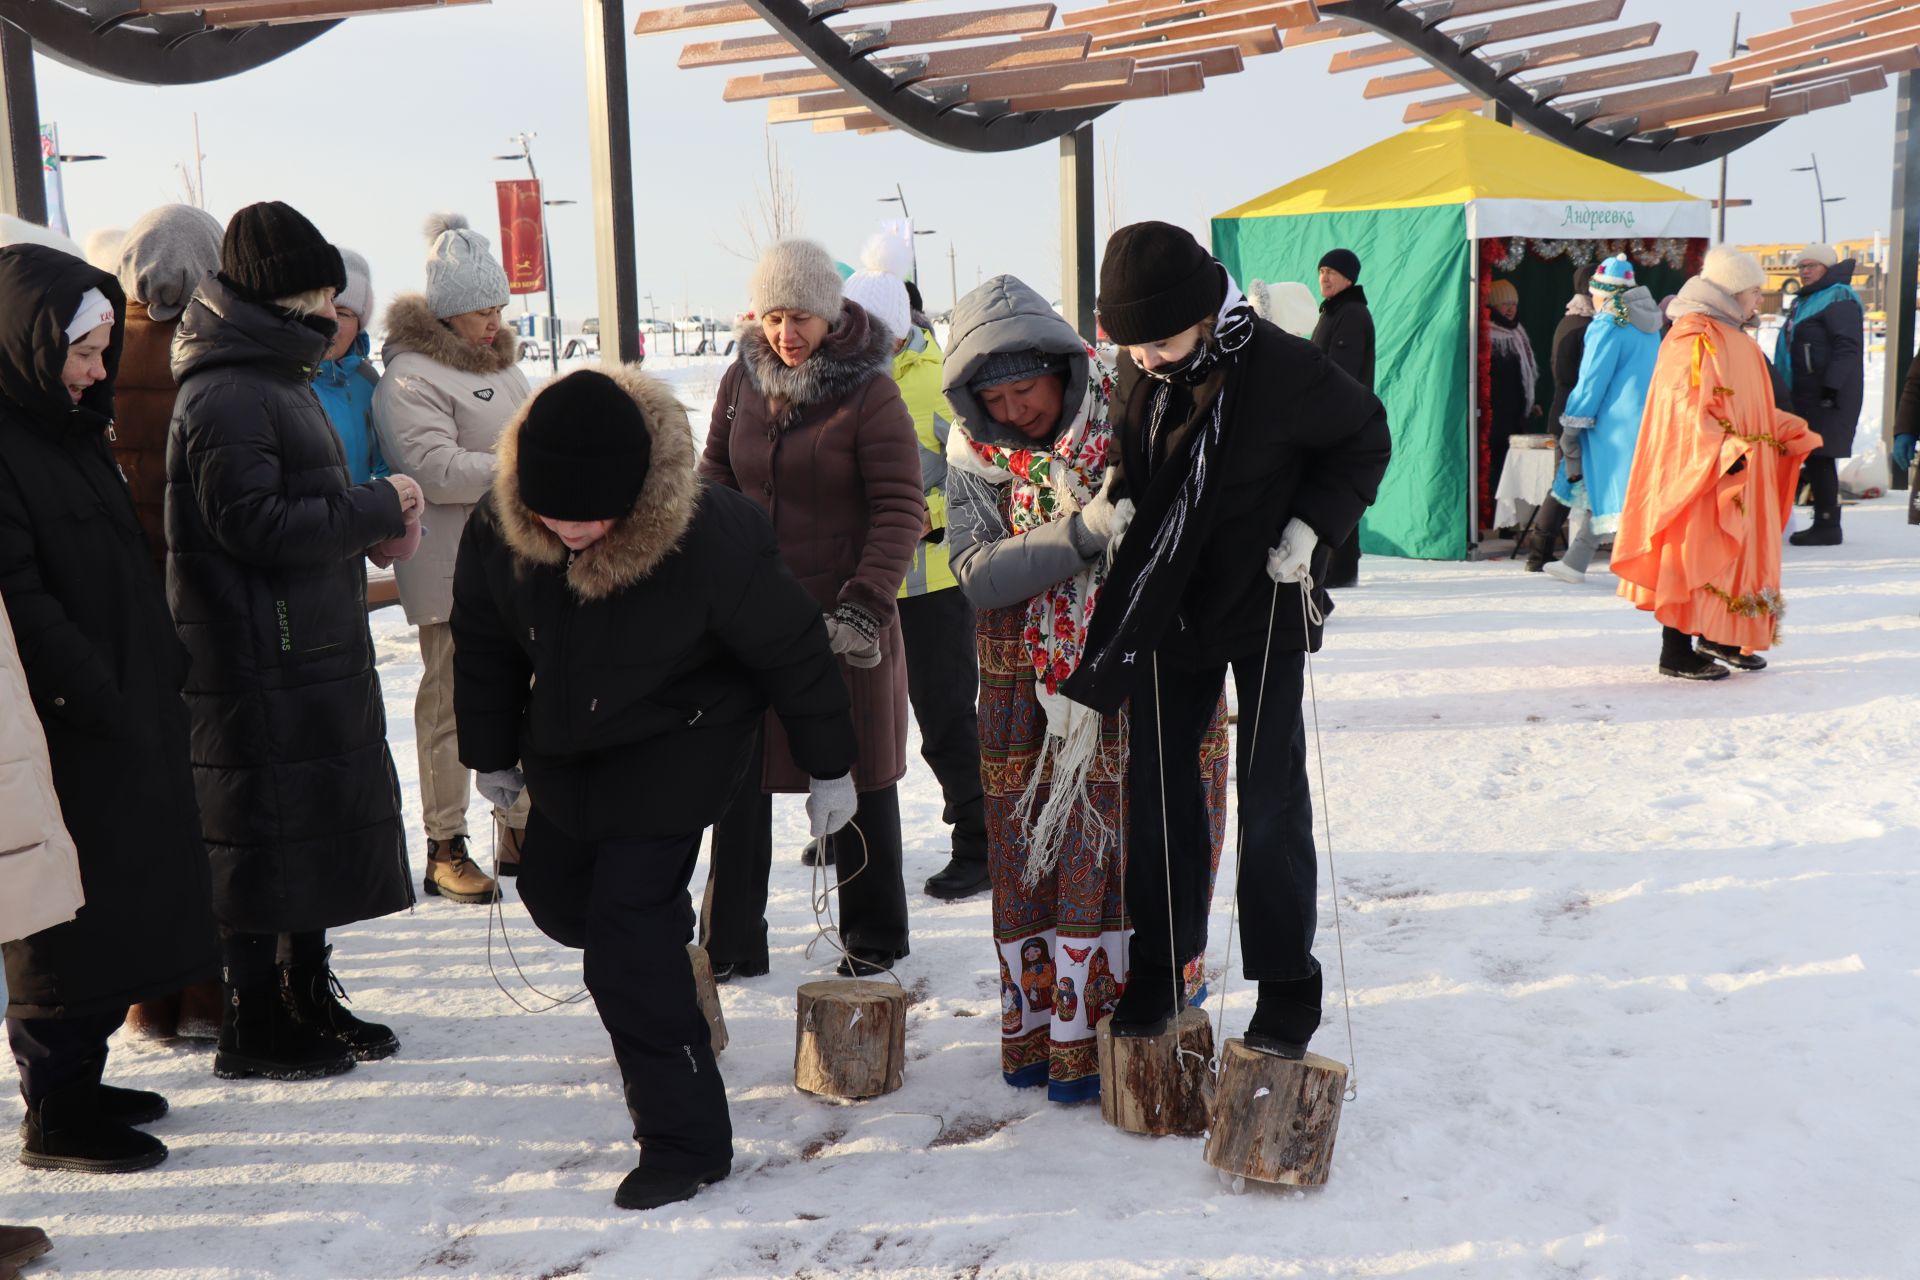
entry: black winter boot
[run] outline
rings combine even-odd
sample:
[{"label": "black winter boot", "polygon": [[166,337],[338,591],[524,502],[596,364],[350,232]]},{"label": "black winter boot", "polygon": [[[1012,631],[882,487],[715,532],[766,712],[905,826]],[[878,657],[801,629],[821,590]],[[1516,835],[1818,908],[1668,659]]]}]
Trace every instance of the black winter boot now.
[{"label": "black winter boot", "polygon": [[132,1172],[154,1167],[166,1159],[169,1150],[159,1140],[113,1117],[101,1105],[96,1084],[86,1081],[59,1089],[28,1110],[18,1162],[30,1168],[98,1173]]},{"label": "black winter boot", "polygon": [[337,1075],[355,1066],[354,1056],[340,1040],[307,1024],[296,1016],[282,970],[275,962],[276,936],[268,934],[229,933],[224,936],[223,982],[227,1001],[214,1062],[215,1075],[227,1079],[263,1078],[294,1081]]},{"label": "black winter boot", "polygon": [[1163,966],[1135,963],[1125,988],[1110,1017],[1111,1034],[1123,1038],[1150,1038],[1165,1033],[1177,1012],[1184,989],[1183,976]]},{"label": "black winter boot", "polygon": [[1843,544],[1843,533],[1839,521],[1836,517],[1831,523],[1816,520],[1815,524],[1808,528],[1789,535],[1788,542],[1795,546],[1837,546]]},{"label": "black winter boot", "polygon": [[956,853],[944,868],[925,883],[924,890],[929,896],[945,901],[960,901],[985,891],[991,886],[988,865],[984,857],[978,858],[967,857]]},{"label": "black winter boot", "polygon": [[1671,627],[1663,627],[1662,650],[1658,668],[1661,675],[1692,680],[1716,680],[1726,678],[1731,672],[1707,655],[1695,651],[1692,637]]},{"label": "black winter boot", "polygon": [[400,1044],[390,1027],[361,1020],[349,1012],[341,1002],[348,997],[329,964],[332,947],[324,943],[324,933],[292,934],[291,958],[286,970],[286,983],[295,1016],[305,1024],[343,1043],[358,1061],[371,1061],[386,1058],[397,1052]]},{"label": "black winter boot", "polygon": [[[123,1125],[140,1126],[156,1122],[169,1112],[169,1104],[165,1097],[157,1093],[98,1084],[96,1088],[96,1105],[102,1117]],[[22,1139],[27,1138],[28,1120],[24,1115],[19,1129]]]},{"label": "black winter boot", "polygon": [[1553,559],[1560,534],[1568,519],[1569,509],[1550,494],[1540,506],[1521,545],[1526,557],[1525,571],[1533,573],[1542,572],[1546,564]]},{"label": "black winter boot", "polygon": [[731,1161],[701,1173],[637,1167],[625,1177],[616,1192],[614,1202],[617,1208],[631,1210],[647,1210],[688,1200],[706,1186],[724,1179],[731,1173]]},{"label": "black winter boot", "polygon": [[1767,665],[1766,659],[1758,654],[1744,653],[1740,648],[1716,643],[1701,639],[1697,646],[1697,652],[1738,670],[1747,671],[1757,671],[1765,669]]},{"label": "black winter boot", "polygon": [[1308,1042],[1321,1021],[1323,976],[1317,970],[1311,977],[1295,980],[1259,982],[1256,1009],[1242,1040],[1249,1049],[1283,1058],[1298,1059],[1304,1056]]}]

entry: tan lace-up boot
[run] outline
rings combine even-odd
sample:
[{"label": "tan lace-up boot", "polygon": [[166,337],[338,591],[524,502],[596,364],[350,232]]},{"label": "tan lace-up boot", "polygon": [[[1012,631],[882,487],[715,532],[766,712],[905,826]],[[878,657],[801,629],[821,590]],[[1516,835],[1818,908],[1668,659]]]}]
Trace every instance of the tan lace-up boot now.
[{"label": "tan lace-up boot", "polygon": [[428,869],[422,886],[426,894],[464,903],[490,903],[497,897],[498,889],[496,882],[480,870],[469,858],[466,836],[455,836],[443,841],[428,839]]}]

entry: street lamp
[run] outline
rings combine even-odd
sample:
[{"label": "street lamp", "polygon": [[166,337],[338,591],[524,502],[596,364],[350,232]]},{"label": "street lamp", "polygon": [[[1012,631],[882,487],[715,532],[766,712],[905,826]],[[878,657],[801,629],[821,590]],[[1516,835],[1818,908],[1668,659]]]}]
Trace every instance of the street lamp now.
[{"label": "street lamp", "polygon": [[1828,242],[1827,237],[1826,206],[1844,201],[1846,197],[1825,197],[1823,185],[1816,155],[1813,155],[1809,166],[1792,168],[1792,172],[1812,172],[1815,178],[1820,230],[1820,240],[1823,244]]},{"label": "street lamp", "polygon": [[[897,203],[901,209],[903,219],[911,229],[911,217],[903,189],[900,184],[896,183],[896,196],[877,198],[880,203]],[[910,252],[912,263],[912,271],[916,282],[918,277],[917,258],[917,244],[910,242]],[[912,229],[913,238],[935,234],[933,229],[924,230]]]},{"label": "street lamp", "polygon": [[[545,208],[552,205],[573,204],[574,201],[542,201],[541,222],[544,270],[549,298],[549,332],[550,366],[553,373],[558,374],[559,342],[560,333],[557,316],[557,301],[551,250],[551,239],[548,230]],[[501,161],[526,161],[532,180],[539,181],[532,152],[531,141],[537,134],[524,132],[512,137],[522,148],[518,153],[495,155],[493,159]]]}]

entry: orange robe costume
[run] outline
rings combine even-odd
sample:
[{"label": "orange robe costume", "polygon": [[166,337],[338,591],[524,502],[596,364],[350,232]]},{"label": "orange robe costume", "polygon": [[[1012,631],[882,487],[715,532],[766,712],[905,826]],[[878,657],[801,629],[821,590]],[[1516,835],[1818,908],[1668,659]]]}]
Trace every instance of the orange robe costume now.
[{"label": "orange robe costume", "polygon": [[[1804,419],[1776,408],[1762,352],[1742,331],[1698,312],[1678,319],[1661,349],[1640,433],[1611,566],[1620,579],[1619,594],[1669,627],[1750,653],[1775,644],[1785,606],[1780,590],[1782,537],[1804,457],[1822,443]],[[1745,467],[1728,474],[1744,458]]]}]

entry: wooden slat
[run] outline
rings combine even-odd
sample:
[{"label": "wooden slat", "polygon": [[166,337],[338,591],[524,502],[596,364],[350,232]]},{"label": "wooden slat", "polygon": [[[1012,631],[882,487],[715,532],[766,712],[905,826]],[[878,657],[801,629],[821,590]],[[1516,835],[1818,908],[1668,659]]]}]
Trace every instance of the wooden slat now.
[{"label": "wooden slat", "polygon": [[1136,58],[1136,68],[1140,70],[1161,69],[1188,63],[1198,66],[1205,77],[1210,78],[1238,73],[1244,69],[1244,56],[1237,46],[1219,46],[1170,57],[1161,56]]},{"label": "wooden slat", "polygon": [[[925,61],[923,69],[902,75],[895,83],[906,84],[928,79],[1080,61],[1086,57],[1091,41],[1084,33],[1051,33],[1035,38],[1002,44],[931,50],[908,57],[872,58],[875,67],[891,68],[915,61]],[[724,101],[741,101],[827,90],[837,87],[838,81],[811,66],[799,69],[755,74],[728,79],[723,96]]]},{"label": "wooden slat", "polygon": [[1287,28],[1308,26],[1315,20],[1311,0],[1204,0],[1200,3],[1169,5],[1162,0],[1157,6],[1134,14],[1101,20],[1063,21],[1062,28],[1086,31],[1096,37],[1129,32],[1148,35],[1173,27],[1252,11],[1275,10],[1271,25]]},{"label": "wooden slat", "polygon": [[1538,102],[1550,102],[1568,94],[1593,92],[1688,75],[1695,69],[1699,54],[1689,51],[1570,73],[1564,76],[1522,83]]},{"label": "wooden slat", "polygon": [[1776,95],[1765,107],[1753,110],[1729,112],[1681,124],[1675,131],[1676,138],[1695,137],[1758,124],[1775,122],[1807,114],[1811,107],[1808,91]]},{"label": "wooden slat", "polygon": [[1403,122],[1409,124],[1426,123],[1457,110],[1481,111],[1488,105],[1487,101],[1471,93],[1467,93],[1434,100],[1410,104],[1403,114]]},{"label": "wooden slat", "polygon": [[[842,38],[871,35],[868,49],[892,48],[929,43],[980,39],[1046,30],[1051,24],[1056,7],[1052,3],[924,17],[835,28]],[[792,57],[797,52],[784,36],[770,31],[761,35],[687,45],[677,61],[681,68],[727,65]]]},{"label": "wooden slat", "polygon": [[1789,19],[1793,24],[1800,25],[1835,16],[1847,10],[1860,9],[1868,0],[1829,0],[1829,2],[1802,9],[1789,11]]},{"label": "wooden slat", "polygon": [[1636,111],[1600,115],[1587,123],[1602,124],[1631,118],[1637,120],[1637,131],[1642,132],[1701,119],[1712,115],[1760,109],[1768,105],[1774,93],[1770,85],[1756,85],[1681,99],[1647,107]]},{"label": "wooden slat", "polygon": [[1726,73],[1696,77],[1642,89],[1628,90],[1599,97],[1558,103],[1556,109],[1571,114],[1575,119],[1616,118],[1656,108],[1669,102],[1682,101],[1724,92],[1731,87],[1732,77]]},{"label": "wooden slat", "polygon": [[[1132,59],[1121,58],[1087,63],[986,73],[923,83],[926,89],[965,87],[965,100],[977,102],[1072,89],[1124,87],[1134,79],[1135,69]],[[867,103],[856,94],[837,89],[826,92],[774,99],[768,106],[768,122],[782,123],[871,110]]]},{"label": "wooden slat", "polygon": [[1131,46],[1126,52],[1137,59],[1151,59],[1163,66],[1175,62],[1189,61],[1191,55],[1219,47],[1233,47],[1245,58],[1281,52],[1282,44],[1280,32],[1275,28],[1268,26],[1259,28],[1156,44]]},{"label": "wooden slat", "polygon": [[[1335,54],[1328,71],[1334,73],[1364,69],[1412,59],[1420,56],[1394,41]],[[1542,3],[1546,0],[1456,0],[1446,19],[1451,22],[1488,13]],[[1564,28],[1545,28],[1537,32],[1522,32],[1516,35],[1490,34],[1484,42],[1497,42]],[[1322,10],[1332,8],[1337,16],[1337,0],[1319,0]],[[1528,15],[1521,18],[1504,20],[1508,23],[1525,22],[1528,18],[1546,15]],[[1498,22],[1490,24],[1470,23],[1466,26],[1488,25],[1505,30],[1503,23]],[[1611,17],[1594,21],[1612,21]],[[1448,27],[1450,32],[1460,28]]]},{"label": "wooden slat", "polygon": [[1747,37],[1745,42],[1751,52],[1765,53],[1785,47],[1811,43],[1821,36],[1844,29],[1860,19],[1875,17],[1914,6],[1911,0],[1850,0],[1846,10],[1826,17]]},{"label": "wooden slat", "polygon": [[1371,34],[1371,29],[1347,19],[1329,18],[1289,33],[1288,42],[1290,47],[1355,38],[1364,35]]},{"label": "wooden slat", "polygon": [[[1514,71],[1538,69],[1651,46],[1657,38],[1661,28],[1659,23],[1648,23],[1597,35],[1585,36],[1515,52],[1512,56],[1525,59]],[[1368,83],[1363,97],[1371,99],[1441,88],[1456,83],[1448,73],[1437,67],[1376,78]]]},{"label": "wooden slat", "polygon": [[230,28],[263,25],[279,25],[391,14],[491,2],[487,0],[272,0],[268,3],[239,4],[229,3],[205,6],[200,10],[202,19],[209,27]]},{"label": "wooden slat", "polygon": [[1049,110],[1070,110],[1198,91],[1204,87],[1204,78],[1196,66],[1177,66],[1137,74],[1132,84],[1123,88],[1037,95],[1008,99],[1010,111],[1021,113]]},{"label": "wooden slat", "polygon": [[1118,35],[1096,36],[1092,46],[1095,52],[1119,49],[1141,50],[1162,43],[1209,35],[1227,34],[1254,28],[1284,28],[1299,21],[1303,12],[1310,14],[1312,9],[1301,10],[1294,2],[1255,9],[1244,13],[1232,13],[1176,23],[1169,22],[1152,28],[1137,30]]},{"label": "wooden slat", "polygon": [[866,133],[883,131],[890,128],[885,119],[876,113],[866,113],[862,115],[821,119],[813,122],[813,131],[823,133]]},{"label": "wooden slat", "polygon": [[1852,74],[1856,72],[1877,70],[1889,75],[1895,75],[1910,71],[1920,70],[1920,44],[1914,44],[1885,53],[1874,54],[1863,58],[1805,69],[1776,76],[1769,82],[1777,88],[1796,88],[1818,81]]},{"label": "wooden slat", "polygon": [[1737,84],[1749,83],[1818,62],[1858,58],[1877,52],[1894,50],[1920,36],[1920,8],[1858,24],[1848,31],[1858,32],[1860,38],[1831,41],[1816,47],[1792,45],[1722,61],[1713,65],[1712,70],[1733,72]]}]

